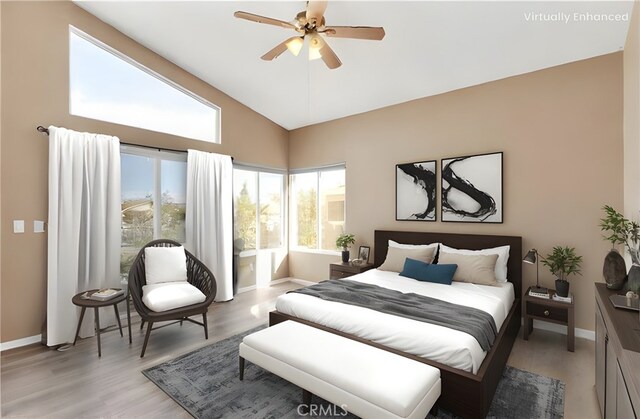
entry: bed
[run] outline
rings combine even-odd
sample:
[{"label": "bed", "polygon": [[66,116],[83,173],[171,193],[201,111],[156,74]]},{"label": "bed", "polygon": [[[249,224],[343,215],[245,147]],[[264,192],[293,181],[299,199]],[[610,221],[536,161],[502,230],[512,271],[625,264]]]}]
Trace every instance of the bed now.
[{"label": "bed", "polygon": [[[294,320],[374,346],[440,368],[442,380],[442,394],[439,400],[439,406],[462,417],[485,418],[520,326],[521,266],[522,245],[520,237],[437,233],[386,231],[375,231],[374,266],[379,267],[386,258],[389,240],[410,244],[422,244],[438,242],[454,248],[479,249],[510,245],[510,253],[507,267],[509,283],[488,292],[485,286],[476,287],[472,284],[456,284],[447,293],[463,293],[480,292],[479,305],[486,306],[500,328],[495,342],[487,353],[470,345],[464,350],[457,351],[446,345],[436,348],[430,348],[428,339],[421,342],[418,337],[423,335],[421,328],[430,328],[434,325],[416,325],[414,320],[398,319],[394,322],[400,330],[412,326],[415,330],[416,341],[403,346],[393,327],[383,324],[386,314],[363,316],[356,315],[358,311],[367,309],[342,307],[347,313],[336,311],[336,305],[323,313],[322,307],[314,307],[314,297],[299,295],[309,298],[307,305],[288,307],[291,297],[284,296],[277,306],[281,309],[270,313],[270,325],[287,320]],[[389,272],[373,270],[352,279],[384,286],[394,286],[403,293],[413,291],[410,281]],[[452,331],[452,335],[440,340],[446,342],[455,339],[458,332]],[[366,329],[367,323],[372,323],[379,327]],[[349,323],[336,321],[350,317]],[[438,297],[434,297],[446,299],[448,295]]]}]

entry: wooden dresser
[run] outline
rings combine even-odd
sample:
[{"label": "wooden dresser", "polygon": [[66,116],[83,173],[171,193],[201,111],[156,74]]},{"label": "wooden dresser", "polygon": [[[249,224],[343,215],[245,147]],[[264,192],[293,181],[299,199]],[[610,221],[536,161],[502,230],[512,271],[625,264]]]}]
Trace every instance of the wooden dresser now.
[{"label": "wooden dresser", "polygon": [[638,312],[620,309],[616,309],[609,300],[609,296],[620,292],[608,290],[604,283],[596,283],[596,361],[596,391],[603,419],[630,419],[637,418],[640,413],[640,321]]}]

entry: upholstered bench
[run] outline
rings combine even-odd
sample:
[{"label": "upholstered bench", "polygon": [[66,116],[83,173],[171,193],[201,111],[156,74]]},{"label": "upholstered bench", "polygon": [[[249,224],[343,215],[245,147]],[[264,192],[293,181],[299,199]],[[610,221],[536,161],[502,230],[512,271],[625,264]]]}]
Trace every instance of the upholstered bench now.
[{"label": "upholstered bench", "polygon": [[440,370],[430,366],[350,339],[296,322],[286,321],[246,336],[239,347],[240,379],[243,380],[245,359],[287,380],[303,389],[303,403],[308,405],[311,393],[333,403],[362,418],[425,418],[441,394]]}]

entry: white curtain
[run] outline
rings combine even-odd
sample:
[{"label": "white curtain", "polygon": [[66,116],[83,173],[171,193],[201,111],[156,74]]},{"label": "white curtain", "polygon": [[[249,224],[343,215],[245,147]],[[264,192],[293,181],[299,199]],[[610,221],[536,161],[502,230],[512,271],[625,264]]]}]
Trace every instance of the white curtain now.
[{"label": "white curtain", "polygon": [[[120,287],[119,267],[120,255],[121,200],[120,193],[120,155],[118,138],[104,135],[77,132],[51,126],[49,130],[49,198],[48,221],[48,282],[47,305],[47,345],[52,346],[73,341],[80,310],[70,302],[74,294],[84,290],[106,287]],[[94,335],[93,310],[86,310],[80,336],[85,337]],[[101,327],[107,325],[109,319],[114,319],[112,308],[107,313],[110,318],[101,319]]]},{"label": "white curtain", "polygon": [[192,150],[188,150],[187,167],[186,225],[186,245],[189,250],[210,269],[216,278],[217,290],[215,301],[227,301],[233,299],[233,280],[232,273],[233,251],[232,177],[233,173],[231,156],[222,155]]}]

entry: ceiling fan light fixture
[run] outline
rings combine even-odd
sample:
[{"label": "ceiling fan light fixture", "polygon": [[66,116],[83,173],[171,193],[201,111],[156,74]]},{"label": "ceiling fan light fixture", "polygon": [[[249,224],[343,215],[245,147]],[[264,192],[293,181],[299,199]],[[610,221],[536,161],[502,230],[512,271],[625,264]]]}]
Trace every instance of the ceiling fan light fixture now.
[{"label": "ceiling fan light fixture", "polygon": [[336,69],[342,65],[340,60],[329,44],[324,40],[324,36],[328,37],[370,40],[382,40],[385,36],[384,28],[380,27],[360,26],[327,26],[324,15],[327,5],[327,0],[307,0],[305,10],[298,13],[293,21],[289,22],[237,10],[233,15],[237,18],[252,22],[280,27],[294,30],[297,34],[281,42],[259,58],[268,61],[273,61],[288,49],[294,56],[298,56],[304,47],[306,38],[308,43],[308,60],[322,59],[329,69]]},{"label": "ceiling fan light fixture", "polygon": [[288,49],[294,56],[298,56],[303,46],[304,41],[302,37],[297,37],[286,43],[287,50]]},{"label": "ceiling fan light fixture", "polygon": [[322,56],[320,52],[320,49],[310,48],[309,51],[309,61],[317,60],[318,59],[322,58]]},{"label": "ceiling fan light fixture", "polygon": [[322,58],[321,49],[325,46],[325,42],[320,36],[316,34],[309,35],[309,59],[310,61]]}]

